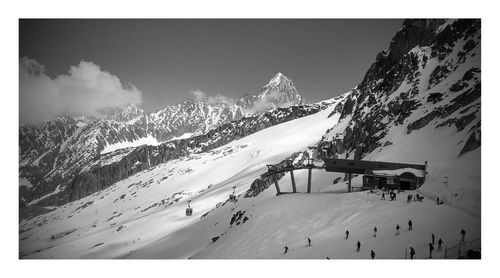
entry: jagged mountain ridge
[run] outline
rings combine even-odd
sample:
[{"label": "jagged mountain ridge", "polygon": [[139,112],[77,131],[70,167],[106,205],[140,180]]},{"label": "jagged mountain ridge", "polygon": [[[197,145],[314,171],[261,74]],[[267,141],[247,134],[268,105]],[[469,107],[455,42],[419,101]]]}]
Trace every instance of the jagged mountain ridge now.
[{"label": "jagged mountain ridge", "polygon": [[[65,137],[58,139],[60,131],[51,128],[52,122],[38,126],[20,126],[20,178],[26,179],[32,183],[32,188],[22,188],[20,202],[24,205],[32,203],[41,197],[51,194],[64,184],[93,160],[98,159],[105,153],[112,151],[121,147],[132,146],[135,141],[141,146],[143,139],[151,139],[144,144],[156,145],[170,140],[204,134],[222,125],[243,118],[243,108],[236,104],[218,103],[211,103],[189,99],[181,103],[167,107],[156,112],[148,113],[133,105],[128,105],[123,109],[115,112],[107,119],[93,120],[81,117],[77,118],[64,117],[64,123],[59,123],[62,129],[65,123],[68,130],[64,132]],[[284,94],[284,97],[268,100],[274,102],[259,113],[261,113],[273,107],[286,105],[282,101],[292,104],[289,100],[288,94],[302,99],[290,80],[280,73],[271,80],[254,100],[245,102],[247,108],[266,100],[263,96],[267,96],[270,92]],[[297,117],[302,113],[295,110]],[[256,129],[251,127],[246,128],[251,131]],[[43,132],[48,136],[38,136]],[[36,143],[33,138],[39,138]]]},{"label": "jagged mountain ridge", "polygon": [[143,109],[132,104],[127,104],[124,108],[120,109],[110,116],[109,119],[120,122],[127,122],[137,118],[146,113]]}]

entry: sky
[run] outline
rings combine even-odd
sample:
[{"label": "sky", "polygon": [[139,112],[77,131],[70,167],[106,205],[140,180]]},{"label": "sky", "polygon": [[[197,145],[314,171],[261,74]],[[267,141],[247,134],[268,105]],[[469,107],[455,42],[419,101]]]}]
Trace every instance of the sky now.
[{"label": "sky", "polygon": [[308,101],[314,102],[333,97],[357,86],[379,51],[387,49],[393,36],[401,27],[403,19],[291,19],[287,20],[241,19],[229,19],[97,20],[26,20],[20,19],[19,24],[20,91],[20,122],[27,122],[48,119],[56,114],[90,114],[98,117],[105,107],[119,107],[127,103],[137,104],[146,109],[152,111],[183,101],[197,91],[201,91],[210,96],[219,95],[236,98],[248,93],[257,93],[279,71],[293,80],[300,94]]}]

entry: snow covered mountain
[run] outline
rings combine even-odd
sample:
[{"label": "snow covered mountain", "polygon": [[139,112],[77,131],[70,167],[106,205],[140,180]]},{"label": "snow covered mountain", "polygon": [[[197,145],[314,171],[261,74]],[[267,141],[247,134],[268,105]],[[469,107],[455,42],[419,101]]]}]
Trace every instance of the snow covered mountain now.
[{"label": "snow covered mountain", "polygon": [[[469,249],[481,247],[481,66],[481,20],[406,20],[391,42],[387,51],[380,52],[362,80],[353,90],[319,104],[289,106],[226,123],[203,134],[158,145],[122,149],[100,155],[74,173],[69,184],[53,189],[65,201],[57,208],[45,207],[49,212],[20,221],[20,258],[194,258],[369,258],[371,249],[377,253],[376,258],[404,258],[410,245],[416,249],[418,258],[426,258],[431,233],[442,239],[449,248],[447,256],[456,259],[460,228],[466,230]],[[317,153],[326,146],[331,156],[371,160],[428,163],[426,182],[417,191],[426,197],[423,202],[406,203],[407,191],[398,195],[397,201],[382,201],[378,195],[364,192],[347,193],[344,175],[319,170],[313,172],[313,193],[276,196],[270,178],[262,177],[269,164],[284,168],[289,160],[298,166],[312,156],[317,164],[322,165]],[[52,126],[51,138],[64,141],[78,131]],[[298,192],[304,192],[307,182],[307,171],[295,171]],[[291,188],[290,173],[278,176],[281,188]],[[395,236],[395,225],[406,227],[409,218],[413,220],[415,230],[402,229],[401,235]],[[39,207],[55,203],[50,196],[38,202]],[[189,217],[183,214],[189,200],[194,214]],[[362,178],[361,174],[353,179],[354,186],[360,186]],[[234,188],[236,195],[236,203],[227,201]],[[358,239],[362,245],[360,253],[354,250]],[[288,82],[271,82],[286,89]],[[312,247],[306,247],[306,237],[312,238]],[[435,205],[437,196],[444,201],[444,205]],[[290,247],[289,254],[283,255],[283,246]],[[443,258],[444,252],[437,252],[433,258]],[[344,239],[346,229],[351,231],[349,240]],[[372,236],[374,226],[378,227],[377,237]],[[45,142],[31,139],[40,146]]]},{"label": "snow covered mountain", "polygon": [[[21,206],[37,204],[42,199],[46,205],[60,205],[72,199],[68,196],[80,196],[80,194],[65,194],[75,175],[92,164],[103,155],[117,150],[146,145],[155,146],[170,140],[187,138],[204,134],[226,123],[236,120],[242,119],[244,107],[238,105],[223,103],[211,103],[190,99],[152,113],[145,113],[142,109],[132,105],[128,105],[122,109],[115,111],[106,119],[97,119],[64,117],[38,126],[27,125],[20,128],[20,182],[31,185],[22,187],[20,197]],[[254,107],[259,104],[259,115],[277,106],[286,107],[284,101],[289,99],[288,95],[301,99],[290,80],[278,73],[263,89],[261,95],[246,95],[247,100],[252,97],[253,101],[245,101],[246,108]],[[302,116],[300,110],[291,110],[289,115]],[[248,130],[255,130],[259,127],[249,127]],[[267,98],[272,94],[278,98]],[[278,115],[270,114],[273,118]]]},{"label": "snow covered mountain", "polygon": [[269,82],[268,84],[263,87],[260,93],[256,94],[247,94],[237,101],[237,104],[243,108],[246,113],[259,113],[267,111],[271,109],[290,106],[304,103],[302,96],[298,94],[297,90],[292,80],[281,73],[277,73]]},{"label": "snow covered mountain", "polygon": [[145,113],[144,110],[132,104],[127,104],[124,108],[120,109],[118,109],[115,113],[110,116],[110,119],[115,121],[122,122],[127,122],[137,118],[141,116]]}]

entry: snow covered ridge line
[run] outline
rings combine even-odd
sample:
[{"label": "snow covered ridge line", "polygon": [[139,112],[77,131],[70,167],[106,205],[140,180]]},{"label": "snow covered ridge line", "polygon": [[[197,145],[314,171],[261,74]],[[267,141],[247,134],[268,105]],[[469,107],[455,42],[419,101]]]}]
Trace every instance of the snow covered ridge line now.
[{"label": "snow covered ridge line", "polygon": [[61,194],[49,196],[36,205],[61,205],[81,198],[103,189],[123,179],[162,163],[194,153],[200,153],[208,151],[272,126],[319,112],[330,106],[334,102],[322,102],[318,104],[292,106],[274,109],[266,113],[240,119],[222,125],[203,134],[184,139],[169,141],[156,146],[149,146],[145,145],[133,148],[122,149],[101,155],[86,164],[73,176],[68,178],[63,182],[67,185]]}]

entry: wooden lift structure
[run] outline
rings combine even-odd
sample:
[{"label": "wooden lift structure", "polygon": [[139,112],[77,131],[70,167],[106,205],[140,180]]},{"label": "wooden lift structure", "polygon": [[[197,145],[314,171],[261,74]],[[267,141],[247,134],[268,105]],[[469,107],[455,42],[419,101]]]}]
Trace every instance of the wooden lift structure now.
[{"label": "wooden lift structure", "polygon": [[[318,169],[325,170],[324,166],[318,166],[313,164],[313,159],[308,159],[307,164],[294,166],[291,160],[287,160],[287,166],[278,168],[276,165],[265,165],[268,167],[268,171],[260,176],[264,177],[263,178],[271,176],[275,185],[277,194],[275,195],[279,195],[293,193],[297,193],[296,185],[294,175],[294,170],[301,170],[308,169],[308,176],[307,193],[311,193],[312,171],[314,169]],[[290,174],[292,186],[292,192],[282,192],[278,183],[278,178],[277,180],[276,174],[283,172],[289,172]]]}]

